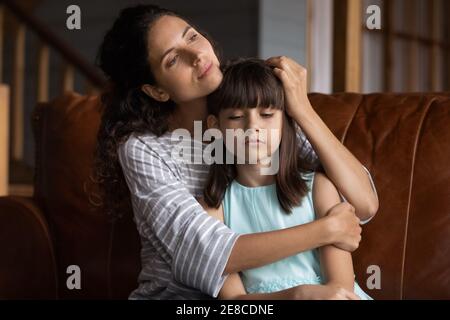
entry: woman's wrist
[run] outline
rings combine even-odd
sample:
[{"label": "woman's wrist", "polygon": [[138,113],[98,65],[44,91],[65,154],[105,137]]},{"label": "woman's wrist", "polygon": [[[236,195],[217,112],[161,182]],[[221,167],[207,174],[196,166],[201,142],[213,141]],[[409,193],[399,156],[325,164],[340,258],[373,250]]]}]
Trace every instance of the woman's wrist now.
[{"label": "woman's wrist", "polygon": [[337,243],[337,239],[336,235],[338,231],[338,228],[334,217],[332,216],[327,216],[320,219],[318,221],[322,221],[323,227],[323,234],[324,244],[322,245],[333,245],[336,241]]},{"label": "woman's wrist", "polygon": [[314,120],[314,116],[317,116],[317,114],[310,103],[308,101],[308,104],[301,108],[298,108],[298,112],[297,110],[296,113],[292,115],[292,117],[297,124],[301,127],[307,122],[315,121]]}]

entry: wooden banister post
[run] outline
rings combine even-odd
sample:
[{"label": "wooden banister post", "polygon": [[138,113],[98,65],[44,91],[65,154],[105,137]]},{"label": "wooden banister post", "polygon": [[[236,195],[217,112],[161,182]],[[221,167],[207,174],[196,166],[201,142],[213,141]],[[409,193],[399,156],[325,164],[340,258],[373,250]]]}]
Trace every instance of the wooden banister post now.
[{"label": "wooden banister post", "polygon": [[3,80],[3,62],[4,38],[4,31],[5,27],[4,14],[4,7],[1,3],[0,5],[0,84]]},{"label": "wooden banister post", "polygon": [[25,62],[25,40],[26,28],[24,24],[19,24],[17,30],[15,37],[13,60],[13,76],[11,98],[12,106],[11,110],[12,114],[12,158],[19,161],[23,160],[24,134],[24,84]]},{"label": "wooden banister post", "polygon": [[37,102],[47,102],[49,93],[49,57],[50,51],[48,46],[42,42],[39,44],[38,59],[37,64],[38,62],[37,86]]},{"label": "wooden banister post", "polygon": [[62,93],[69,91],[73,91],[74,89],[74,67],[67,63],[65,63],[63,67],[62,76]]},{"label": "wooden banister post", "polygon": [[442,67],[442,63],[441,63],[439,58],[440,50],[438,43],[442,41],[442,20],[443,16],[442,12],[441,2],[435,0],[431,0],[430,5],[430,9],[428,13],[428,20],[431,24],[431,28],[433,43],[429,60],[429,77],[428,81],[431,85],[430,90],[437,92],[443,90],[442,75],[439,71]]},{"label": "wooden banister post", "polygon": [[102,92],[101,91],[98,87],[94,85],[88,80],[86,81],[85,82],[85,91],[87,95],[98,95]]},{"label": "wooden banister post", "polygon": [[334,44],[333,57],[333,92],[361,92],[361,86],[362,52],[362,30],[361,26],[362,20],[362,0],[334,0],[334,31],[333,40]]},{"label": "wooden banister post", "polygon": [[346,72],[346,91],[351,92],[361,92],[361,77],[362,55],[362,32],[361,28],[362,18],[362,0],[348,0],[347,23],[346,27],[347,29],[347,33],[346,64],[347,67]]},{"label": "wooden banister post", "polygon": [[9,87],[3,84],[0,84],[0,196],[8,195],[9,183]]}]

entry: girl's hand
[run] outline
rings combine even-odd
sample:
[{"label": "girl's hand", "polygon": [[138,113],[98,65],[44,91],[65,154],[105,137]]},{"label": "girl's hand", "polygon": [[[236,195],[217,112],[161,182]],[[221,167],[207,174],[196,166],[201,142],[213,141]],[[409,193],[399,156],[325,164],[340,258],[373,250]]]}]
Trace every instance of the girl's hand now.
[{"label": "girl's hand", "polygon": [[358,296],[352,292],[347,290],[340,286],[331,284],[325,285],[303,285],[292,288],[293,299],[296,300],[360,300],[359,296]]},{"label": "girl's hand", "polygon": [[273,57],[266,60],[267,64],[273,67],[274,74],[280,79],[284,87],[287,113],[295,120],[299,119],[299,117],[304,111],[311,110],[312,108],[307,95],[307,70],[292,59],[284,56]]}]

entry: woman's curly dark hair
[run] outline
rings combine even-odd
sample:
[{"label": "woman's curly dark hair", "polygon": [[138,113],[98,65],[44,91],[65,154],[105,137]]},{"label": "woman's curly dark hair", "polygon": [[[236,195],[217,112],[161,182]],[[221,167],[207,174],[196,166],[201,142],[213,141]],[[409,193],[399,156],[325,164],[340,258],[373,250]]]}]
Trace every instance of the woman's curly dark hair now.
[{"label": "woman's curly dark hair", "polygon": [[[150,132],[160,137],[168,130],[168,118],[175,108],[175,103],[170,100],[166,102],[159,102],[146,95],[141,89],[142,84],[155,84],[155,79],[149,64],[148,33],[153,24],[162,16],[174,16],[189,21],[174,12],[154,5],[139,5],[123,9],[111,28],[105,35],[97,56],[97,63],[107,77],[109,85],[102,95],[103,112],[97,138],[97,144],[95,153],[94,176],[100,188],[103,208],[115,218],[121,216],[125,213],[130,211],[130,202],[129,193],[118,157],[117,148],[123,142],[133,133],[141,134]],[[202,32],[211,42],[215,46],[208,36]]]}]

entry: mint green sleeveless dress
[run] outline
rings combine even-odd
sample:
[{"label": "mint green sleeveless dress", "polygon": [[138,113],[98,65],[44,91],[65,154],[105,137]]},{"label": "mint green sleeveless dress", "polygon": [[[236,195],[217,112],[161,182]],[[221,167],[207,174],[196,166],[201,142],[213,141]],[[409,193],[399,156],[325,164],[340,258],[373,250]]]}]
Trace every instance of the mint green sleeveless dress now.
[{"label": "mint green sleeveless dress", "polygon": [[[234,231],[241,234],[264,232],[282,229],[312,222],[315,218],[312,196],[312,189],[314,177],[314,173],[302,175],[306,181],[310,191],[303,199],[301,205],[293,209],[291,214],[284,213],[277,198],[275,184],[258,187],[246,187],[234,180],[227,189],[223,201],[224,223]],[[246,270],[241,273],[241,278],[248,293],[268,293],[282,290],[304,284],[324,284],[321,273],[318,250],[309,250],[262,267]],[[355,282],[354,291],[362,300],[372,300]]]}]

